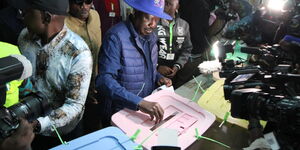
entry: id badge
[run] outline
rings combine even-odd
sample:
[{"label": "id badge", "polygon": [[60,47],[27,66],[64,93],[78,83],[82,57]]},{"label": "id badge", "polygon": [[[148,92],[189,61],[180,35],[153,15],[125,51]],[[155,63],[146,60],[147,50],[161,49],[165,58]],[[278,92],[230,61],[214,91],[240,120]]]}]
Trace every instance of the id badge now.
[{"label": "id badge", "polygon": [[109,12],[109,17],[115,17],[116,15],[116,13],[114,12]]},{"label": "id badge", "polygon": [[170,53],[168,54],[167,55],[166,60],[174,60],[175,58],[175,54],[174,53]]}]

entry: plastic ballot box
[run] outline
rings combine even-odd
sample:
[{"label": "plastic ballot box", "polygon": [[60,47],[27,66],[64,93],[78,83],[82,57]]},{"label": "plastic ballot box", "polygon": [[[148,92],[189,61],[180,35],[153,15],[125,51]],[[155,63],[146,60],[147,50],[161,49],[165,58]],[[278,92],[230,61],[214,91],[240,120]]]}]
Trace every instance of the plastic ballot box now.
[{"label": "plastic ballot box", "polygon": [[108,127],[103,129],[102,129],[70,141],[66,144],[63,144],[58,146],[51,149],[49,150],[132,150],[138,145],[135,143],[118,128],[116,127]]},{"label": "plastic ballot box", "polygon": [[178,147],[185,149],[196,141],[195,135],[196,135],[195,129],[197,128],[201,136],[212,124],[215,120],[215,116],[211,113],[201,108],[196,103],[192,101],[182,97],[171,91],[165,90],[161,90],[143,99],[148,101],[157,102],[161,105],[164,110],[164,116],[163,120],[159,123],[155,125],[155,121],[151,121],[151,119],[148,114],[143,113],[139,111],[135,111],[124,109],[118,112],[112,116],[112,123],[118,127],[122,130],[129,136],[133,135],[140,128],[140,132],[135,141],[137,143],[141,144],[144,148],[149,150],[152,146],[156,146],[158,143],[158,131],[163,128],[172,129],[177,131],[178,139]]}]

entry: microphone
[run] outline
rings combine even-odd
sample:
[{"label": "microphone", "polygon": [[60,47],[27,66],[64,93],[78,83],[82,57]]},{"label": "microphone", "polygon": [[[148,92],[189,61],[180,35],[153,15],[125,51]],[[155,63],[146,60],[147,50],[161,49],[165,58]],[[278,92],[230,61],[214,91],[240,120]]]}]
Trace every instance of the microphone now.
[{"label": "microphone", "polygon": [[0,85],[3,85],[13,80],[22,80],[27,78],[31,76],[32,74],[32,66],[30,62],[25,56],[21,55],[12,55],[2,58],[0,58]]}]

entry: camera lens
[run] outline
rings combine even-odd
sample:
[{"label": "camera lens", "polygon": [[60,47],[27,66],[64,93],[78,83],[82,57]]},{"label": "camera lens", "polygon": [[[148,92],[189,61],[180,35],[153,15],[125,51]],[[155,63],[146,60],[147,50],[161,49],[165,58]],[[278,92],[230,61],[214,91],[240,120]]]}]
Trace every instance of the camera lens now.
[{"label": "camera lens", "polygon": [[17,104],[10,107],[9,110],[17,116],[20,117],[25,118],[29,121],[35,120],[36,119],[41,116],[43,116],[47,113],[49,109],[49,105],[46,99],[42,99],[41,97],[37,96],[27,96],[22,102]]}]

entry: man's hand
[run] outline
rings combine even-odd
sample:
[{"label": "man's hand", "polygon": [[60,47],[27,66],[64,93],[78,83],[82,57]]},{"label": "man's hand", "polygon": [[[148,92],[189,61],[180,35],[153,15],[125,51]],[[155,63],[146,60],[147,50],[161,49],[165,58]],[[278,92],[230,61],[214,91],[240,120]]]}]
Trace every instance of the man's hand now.
[{"label": "man's hand", "polygon": [[33,125],[29,123],[25,120],[24,119],[20,119],[20,125],[16,131],[9,137],[5,139],[4,140],[1,144],[0,147],[1,150],[30,150],[31,148],[31,142],[33,141],[34,137],[33,129]]},{"label": "man's hand", "polygon": [[155,117],[155,122],[156,124],[162,121],[164,113],[164,111],[160,105],[156,102],[151,102],[143,100],[139,103],[139,107],[140,111],[141,111],[150,115],[152,121]]},{"label": "man's hand", "polygon": [[179,67],[174,66],[172,69],[172,73],[168,75],[166,75],[166,77],[171,78],[173,78],[176,74],[179,69],[177,68]]},{"label": "man's hand", "polygon": [[166,85],[168,87],[172,86],[172,80],[168,79],[170,78],[163,77],[159,79],[158,84],[159,86]]},{"label": "man's hand", "polygon": [[167,76],[173,73],[173,69],[167,66],[158,66],[158,72],[164,76]]}]

